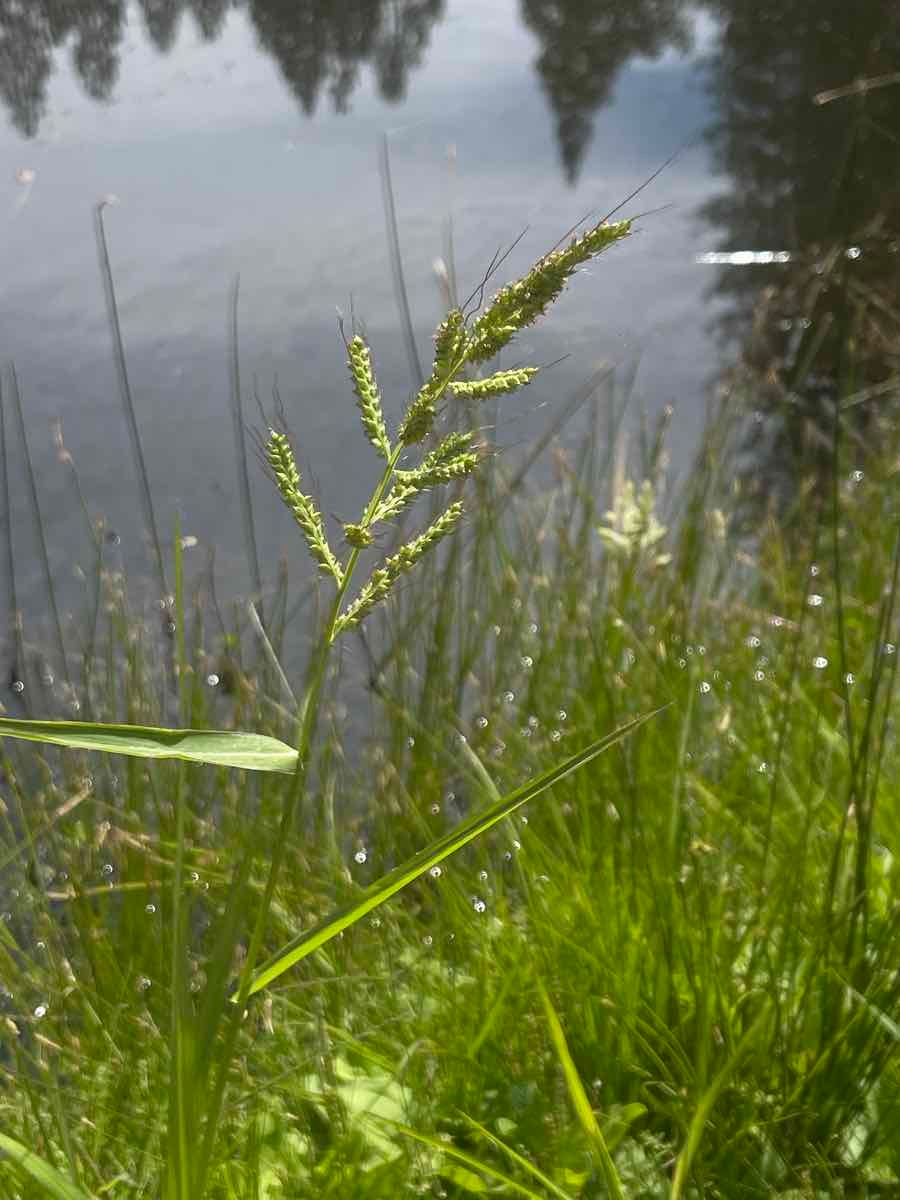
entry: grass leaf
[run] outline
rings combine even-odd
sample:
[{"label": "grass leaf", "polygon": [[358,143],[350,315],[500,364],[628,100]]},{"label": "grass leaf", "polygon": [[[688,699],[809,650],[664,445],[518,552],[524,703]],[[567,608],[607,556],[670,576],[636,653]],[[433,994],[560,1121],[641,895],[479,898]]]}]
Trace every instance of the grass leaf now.
[{"label": "grass leaf", "polygon": [[155,759],[173,759],[241,769],[293,773],[297,760],[297,751],[277,739],[259,734],[227,731],[179,729],[68,721],[46,721],[0,718],[0,736],[36,742],[49,743],[69,748]]},{"label": "grass leaf", "polygon": [[660,712],[661,708],[636,718],[501,798],[483,811],[471,817],[377,881],[352,903],[338,910],[316,926],[300,934],[259,968],[253,979],[248,996],[265,988],[286,971],[358,921],[432,868],[488,830],[507,816],[607,750]]},{"label": "grass leaf", "polygon": [[16,1140],[0,1132],[0,1159],[6,1159],[13,1162],[35,1182],[43,1190],[45,1194],[58,1200],[88,1200],[88,1195],[77,1187],[68,1179],[43,1159]]}]

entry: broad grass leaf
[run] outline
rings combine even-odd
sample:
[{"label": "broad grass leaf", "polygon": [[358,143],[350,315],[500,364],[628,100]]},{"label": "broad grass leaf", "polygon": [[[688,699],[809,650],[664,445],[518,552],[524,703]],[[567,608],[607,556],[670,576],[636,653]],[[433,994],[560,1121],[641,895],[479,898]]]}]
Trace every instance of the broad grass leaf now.
[{"label": "broad grass leaf", "polygon": [[47,1196],[52,1197],[56,1200],[90,1200],[88,1194],[76,1187],[71,1181],[43,1159],[18,1141],[0,1132],[0,1161],[5,1160],[13,1162],[39,1186]]},{"label": "broad grass leaf", "polygon": [[273,737],[244,732],[180,729],[68,721],[43,721],[0,718],[0,736],[56,745],[68,748],[103,752],[150,759],[177,759],[190,762],[248,770],[293,773],[297,763],[297,751]]},{"label": "broad grass leaf", "polygon": [[426,872],[491,828],[510,814],[607,750],[660,712],[661,708],[636,718],[501,798],[481,812],[474,815],[374,883],[356,900],[332,914],[319,924],[300,934],[273,956],[256,971],[247,994],[253,995],[269,985],[286,971],[399,892]]}]

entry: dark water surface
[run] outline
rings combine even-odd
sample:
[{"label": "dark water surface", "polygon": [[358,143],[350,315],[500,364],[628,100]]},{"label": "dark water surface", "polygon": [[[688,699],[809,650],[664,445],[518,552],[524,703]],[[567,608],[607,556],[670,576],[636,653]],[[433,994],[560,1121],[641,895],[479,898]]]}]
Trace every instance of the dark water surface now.
[{"label": "dark water surface", "polygon": [[[900,165],[900,89],[881,78],[900,70],[900,7],[895,0],[707,0],[270,0],[0,0],[0,354],[16,361],[51,556],[67,612],[78,607],[77,565],[90,564],[89,540],[52,431],[58,418],[92,514],[104,514],[132,571],[149,569],[139,499],[118,392],[92,222],[98,200],[115,196],[105,218],[134,396],[160,525],[168,541],[178,512],[184,532],[215,548],[223,590],[246,590],[229,400],[228,295],[239,273],[241,367],[249,419],[257,421],[252,389],[269,405],[276,382],[305,463],[319,480],[325,509],[350,520],[371,486],[372,457],[357,431],[335,312],[356,313],[371,337],[390,413],[398,414],[412,383],[392,281],[378,166],[379,142],[388,135],[405,274],[420,358],[444,306],[433,263],[447,252],[448,220],[461,291],[474,286],[496,249],[529,227],[508,268],[518,271],[586,213],[601,215],[619,203],[677,150],[679,155],[629,208],[646,212],[636,236],[579,278],[547,322],[518,343],[521,360],[546,362],[570,356],[504,410],[499,438],[510,447],[532,438],[576,385],[604,362],[637,369],[636,397],[652,413],[674,404],[673,456],[685,462],[712,386],[743,340],[762,284],[783,290],[795,262],[833,245],[853,250],[847,270],[895,262]],[[41,609],[38,561],[14,424],[7,404],[13,522],[20,605]],[[268,579],[292,529],[253,463],[261,554]],[[723,267],[700,261],[705,253],[789,251],[792,263]],[[862,78],[884,85],[817,105],[815,96]],[[782,438],[787,459],[759,469],[791,473],[791,432]],[[780,310],[775,336],[789,339],[792,317]]]}]

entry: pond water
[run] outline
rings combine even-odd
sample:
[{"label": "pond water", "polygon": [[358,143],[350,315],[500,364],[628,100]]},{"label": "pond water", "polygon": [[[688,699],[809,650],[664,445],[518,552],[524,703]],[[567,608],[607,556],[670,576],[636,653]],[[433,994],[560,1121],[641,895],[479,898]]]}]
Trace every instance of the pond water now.
[{"label": "pond water", "polygon": [[[102,513],[128,568],[149,571],[138,488],[119,393],[93,227],[95,205],[109,197],[104,218],[137,417],[163,539],[169,542],[177,513],[183,532],[216,549],[217,575],[226,593],[247,590],[229,396],[229,293],[239,274],[240,368],[248,423],[261,425],[254,392],[270,412],[277,388],[304,463],[319,482],[326,511],[350,519],[371,485],[372,464],[348,389],[337,313],[354,314],[368,332],[392,416],[409,395],[417,367],[403,337],[385,222],[379,154],[388,145],[405,282],[419,360],[444,306],[436,260],[451,261],[462,292],[474,287],[496,250],[527,230],[505,268],[518,271],[585,215],[602,216],[647,183],[626,209],[644,213],[635,236],[577,279],[548,321],[519,342],[518,360],[559,364],[501,411],[498,440],[510,449],[530,440],[581,382],[607,363],[634,382],[634,410],[675,406],[671,454],[686,463],[712,388],[743,341],[761,286],[780,289],[792,265],[765,256],[798,257],[875,238],[880,261],[896,249],[900,132],[900,7],[894,0],[707,0],[187,0],[0,0],[0,353],[15,361],[51,561],[67,611],[78,608],[77,566],[90,564],[90,548],[69,469],[59,458],[59,423],[92,517]],[[6,379],[12,525],[20,606],[42,607],[37,546]],[[266,577],[293,535],[260,470],[250,465]],[[709,262],[709,255],[763,254],[749,266]],[[869,81],[853,96],[821,96],[861,79]]]}]

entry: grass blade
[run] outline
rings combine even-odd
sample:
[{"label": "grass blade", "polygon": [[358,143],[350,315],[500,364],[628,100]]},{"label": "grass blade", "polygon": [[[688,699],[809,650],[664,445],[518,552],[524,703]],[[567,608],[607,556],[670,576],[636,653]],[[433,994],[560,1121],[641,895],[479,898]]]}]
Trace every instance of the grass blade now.
[{"label": "grass blade", "polygon": [[106,301],[121,400],[128,428],[135,468],[138,479],[145,522],[152,542],[162,596],[166,596],[169,591],[164,560],[146,462],[144,455],[129,378],[103,216],[107,201],[102,201],[95,207],[95,228],[100,266]]},{"label": "grass blade", "polygon": [[568,1048],[561,1022],[543,985],[539,982],[539,988],[548,1023],[551,1039],[561,1064],[572,1104],[581,1125],[597,1153],[601,1171],[609,1196],[616,1200],[625,1200],[620,1178]]},{"label": "grass blade", "polygon": [[469,1154],[440,1139],[423,1134],[407,1126],[394,1122],[384,1121],[400,1133],[438,1153],[462,1164],[466,1168],[492,1179],[530,1200],[543,1200],[542,1196],[504,1173]]},{"label": "grass blade", "polygon": [[58,1200],[88,1200],[88,1194],[79,1189],[68,1179],[48,1163],[15,1139],[0,1132],[0,1160],[5,1159],[13,1162],[35,1182],[43,1190],[45,1194]]},{"label": "grass blade", "polygon": [[296,769],[297,752],[283,742],[269,736],[233,731],[198,730],[69,721],[46,721],[0,718],[0,736],[57,745],[69,748],[120,754],[137,758],[170,759],[248,770],[273,771],[290,774]]},{"label": "grass blade", "polygon": [[300,934],[259,968],[247,992],[248,997],[265,988],[286,971],[399,892],[426,872],[488,830],[507,816],[607,750],[660,712],[661,708],[634,719],[513,791],[432,843],[368,888],[357,900],[338,910],[318,925]]},{"label": "grass blade", "polygon": [[50,607],[61,666],[66,682],[71,684],[61,618],[52,573],[46,536],[46,528],[39,500],[36,479],[26,429],[24,414],[15,366],[11,363],[9,367],[10,390],[14,413],[16,417],[34,525],[37,537],[45,588]]},{"label": "grass blade", "polygon": [[492,1145],[501,1151],[521,1169],[532,1176],[558,1200],[572,1200],[572,1198],[532,1163],[508,1145],[484,1126],[463,1112],[463,1117],[469,1125]]},{"label": "grass blade", "polygon": [[248,468],[248,459],[242,402],[239,348],[238,315],[240,280],[239,275],[234,278],[230,300],[230,334],[231,410],[240,500],[246,553],[254,592],[262,622],[262,578],[256,537]]},{"label": "grass blade", "polygon": [[709,1116],[722,1090],[742,1060],[754,1047],[758,1035],[769,1018],[770,1005],[767,999],[756,1019],[746,1031],[730,1057],[702,1096],[691,1121],[686,1142],[677,1159],[670,1200],[680,1200],[684,1193],[690,1169],[700,1143]]}]

